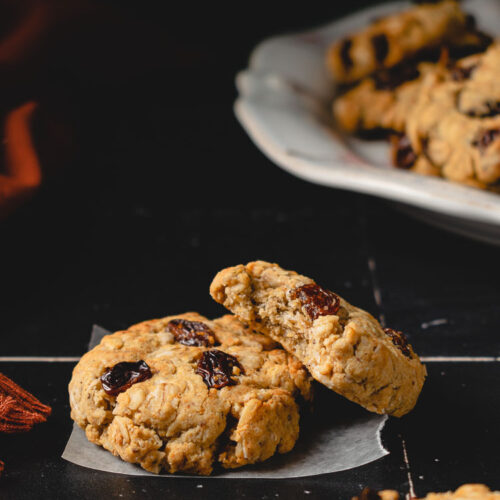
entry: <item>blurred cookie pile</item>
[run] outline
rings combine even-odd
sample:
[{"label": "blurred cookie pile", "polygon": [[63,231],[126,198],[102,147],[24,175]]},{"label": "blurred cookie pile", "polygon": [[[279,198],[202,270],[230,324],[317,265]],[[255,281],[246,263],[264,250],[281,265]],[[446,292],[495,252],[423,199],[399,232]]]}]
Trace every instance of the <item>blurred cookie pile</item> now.
[{"label": "blurred cookie pile", "polygon": [[425,3],[375,21],[368,27],[336,42],[328,49],[327,65],[340,90],[333,103],[333,115],[338,126],[345,132],[366,138],[382,136],[390,140],[392,160],[395,166],[422,174],[442,177],[460,183],[498,192],[500,184],[500,41],[496,41],[478,30],[472,17],[463,12],[458,2],[451,0]]}]

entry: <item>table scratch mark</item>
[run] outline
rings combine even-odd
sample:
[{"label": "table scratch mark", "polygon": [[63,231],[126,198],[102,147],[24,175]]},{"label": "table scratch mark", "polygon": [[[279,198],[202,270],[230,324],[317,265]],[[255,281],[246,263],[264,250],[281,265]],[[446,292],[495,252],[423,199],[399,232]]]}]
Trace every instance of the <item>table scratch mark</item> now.
[{"label": "table scratch mark", "polygon": [[422,329],[428,329],[429,327],[438,326],[446,324],[448,324],[448,320],[445,318],[440,318],[431,321],[422,323],[421,326]]},{"label": "table scratch mark", "polygon": [[5,356],[0,358],[0,362],[77,362],[82,358],[79,356],[64,357],[50,356],[41,357],[29,356],[25,357],[21,356]]},{"label": "table scratch mark", "polygon": [[431,362],[456,363],[460,363],[475,362],[486,363],[490,362],[494,363],[496,362],[500,362],[500,357],[484,356],[467,357],[461,356],[421,356],[420,359],[422,362],[433,363]]},{"label": "table scratch mark", "polygon": [[368,266],[372,283],[374,300],[379,310],[379,320],[382,327],[386,327],[386,320],[385,315],[382,311],[382,295],[381,291],[376,274],[376,263],[374,257],[368,256]]},{"label": "table scratch mark", "polygon": [[406,500],[410,500],[417,497],[415,492],[414,485],[411,473],[411,469],[407,451],[405,439],[400,435],[401,441],[402,441],[403,455],[404,460],[408,479],[409,487],[409,491],[406,496]]}]

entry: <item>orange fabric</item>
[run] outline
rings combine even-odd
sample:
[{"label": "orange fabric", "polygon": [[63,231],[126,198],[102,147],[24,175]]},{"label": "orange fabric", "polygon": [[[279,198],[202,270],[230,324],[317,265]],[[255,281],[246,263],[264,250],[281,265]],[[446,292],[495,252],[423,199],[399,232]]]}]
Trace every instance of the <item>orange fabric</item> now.
[{"label": "orange fabric", "polygon": [[42,176],[40,164],[32,140],[30,130],[30,121],[36,106],[36,102],[28,102],[8,114],[5,125],[5,148],[6,152],[5,165],[5,175],[0,174],[0,218],[6,215],[35,191],[41,183]]},{"label": "orange fabric", "polygon": [[[29,431],[37,423],[45,422],[52,411],[50,407],[43,404],[31,394],[19,386],[6,376],[0,373],[0,432],[10,433],[25,432]],[[4,470],[4,463],[0,459],[0,473]]]}]

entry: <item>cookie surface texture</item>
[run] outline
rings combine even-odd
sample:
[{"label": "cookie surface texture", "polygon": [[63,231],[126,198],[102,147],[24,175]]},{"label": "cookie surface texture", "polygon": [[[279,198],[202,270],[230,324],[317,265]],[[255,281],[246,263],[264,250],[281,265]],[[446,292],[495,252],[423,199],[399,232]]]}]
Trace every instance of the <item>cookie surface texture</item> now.
[{"label": "cookie surface texture", "polygon": [[257,261],[221,270],[213,280],[210,290],[212,297],[252,327],[269,336],[302,361],[314,378],[329,388],[373,412],[401,416],[410,411],[415,405],[425,379],[426,370],[402,334],[394,330],[382,328],[378,321],[368,313],[352,305],[337,295],[320,287],[311,279],[267,262]]},{"label": "cookie surface texture", "polygon": [[267,459],[276,452],[285,453],[293,448],[299,433],[299,411],[296,396],[308,401],[311,397],[311,378],[302,364],[267,337],[253,332],[233,316],[228,315],[212,321],[196,313],[187,313],[182,315],[144,322],[104,337],[100,344],[84,355],[76,366],[69,386],[71,417],[86,433],[87,438],[128,462],[135,463],[152,472],[187,472],[207,475],[211,473],[215,462],[220,462],[224,468],[233,468]]}]

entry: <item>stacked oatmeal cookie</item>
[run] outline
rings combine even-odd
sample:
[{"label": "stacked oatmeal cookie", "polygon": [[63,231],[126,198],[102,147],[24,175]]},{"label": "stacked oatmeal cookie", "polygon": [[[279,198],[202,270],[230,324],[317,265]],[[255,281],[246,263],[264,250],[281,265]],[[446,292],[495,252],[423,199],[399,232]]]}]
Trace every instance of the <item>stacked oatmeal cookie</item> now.
[{"label": "stacked oatmeal cookie", "polygon": [[349,133],[364,135],[375,132],[381,132],[390,138],[393,163],[398,167],[423,174],[443,177],[450,180],[484,189],[497,191],[500,183],[500,87],[498,76],[500,65],[500,41],[493,41],[475,28],[473,20],[463,12],[456,1],[446,0],[435,3],[427,3],[379,20],[364,30],[333,44],[327,54],[327,64],[336,82],[341,85],[342,90],[333,103],[333,115],[340,128]]},{"label": "stacked oatmeal cookie", "polygon": [[225,269],[218,273],[210,287],[211,296],[233,313],[211,321],[196,313],[187,313],[144,322],[105,337],[100,344],[83,356],[75,368],[69,389],[72,418],[85,432],[88,439],[128,462],[135,463],[152,472],[185,472],[210,475],[216,462],[228,469],[269,459],[275,452],[284,453],[293,449],[299,434],[299,409],[312,400],[312,379],[373,412],[401,417],[415,406],[426,375],[425,368],[401,332],[381,327],[375,318],[309,278],[267,262],[257,261]]}]

